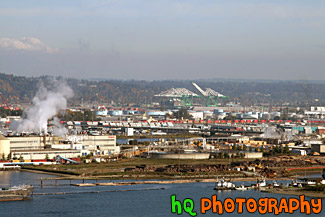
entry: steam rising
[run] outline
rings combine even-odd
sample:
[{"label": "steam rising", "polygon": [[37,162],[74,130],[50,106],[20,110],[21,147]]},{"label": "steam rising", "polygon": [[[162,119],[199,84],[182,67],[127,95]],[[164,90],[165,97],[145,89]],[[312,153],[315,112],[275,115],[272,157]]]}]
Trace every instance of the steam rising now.
[{"label": "steam rising", "polygon": [[[73,96],[73,90],[68,86],[64,82],[54,81],[53,86],[54,86],[53,90],[46,89],[42,83],[35,96],[32,101],[32,106],[24,111],[24,117],[22,120],[12,124],[10,127],[20,133],[23,132],[29,132],[40,133],[42,132],[47,133],[48,131],[47,126],[48,120],[56,116],[59,111],[67,108],[67,100]],[[60,128],[58,119],[54,119],[55,127],[55,131],[60,134],[67,132]]]},{"label": "steam rising", "polygon": [[264,132],[264,138],[265,138],[282,139],[286,141],[290,141],[290,140],[294,139],[295,133],[291,131],[286,132],[285,130],[284,132],[275,128],[276,127],[269,126],[269,128],[268,126]]},{"label": "steam rising", "polygon": [[280,133],[276,131],[278,130],[274,127],[269,126],[269,128],[268,126],[264,132],[264,138],[275,138],[280,139],[281,137]]},{"label": "steam rising", "polygon": [[54,117],[53,120],[53,126],[54,124],[53,130],[53,134],[57,136],[61,136],[62,137],[68,133],[68,130],[60,124],[59,119],[56,117]]}]

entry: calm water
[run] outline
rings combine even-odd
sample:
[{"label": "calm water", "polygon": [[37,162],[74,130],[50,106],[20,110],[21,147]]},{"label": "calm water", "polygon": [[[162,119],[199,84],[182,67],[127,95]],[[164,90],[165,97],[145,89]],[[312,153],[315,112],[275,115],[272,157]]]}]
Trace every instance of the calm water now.
[{"label": "calm water", "polygon": [[[231,191],[217,192],[213,191],[214,183],[199,183],[181,184],[159,185],[110,186],[84,187],[75,187],[69,185],[70,181],[59,181],[58,184],[66,184],[56,186],[54,181],[43,181],[47,185],[40,189],[40,178],[52,177],[48,175],[24,172],[8,171],[0,171],[0,186],[16,185],[24,183],[33,184],[35,188],[34,193],[59,192],[102,191],[135,190],[135,191],[106,192],[97,194],[88,193],[63,195],[34,195],[32,200],[27,201],[5,202],[0,202],[0,216],[97,216],[145,216],[149,217],[153,216],[179,216],[176,214],[172,214],[170,206],[170,196],[175,193],[178,200],[182,200],[186,198],[191,198],[195,201],[195,206],[194,210],[199,213],[200,201],[200,197],[210,197],[214,194],[218,194],[218,200],[224,201],[225,198],[231,198],[242,197],[246,198],[275,197],[279,199],[282,197],[291,197],[291,196],[268,194],[251,190],[242,192],[238,191]],[[257,213],[251,214],[245,213],[244,207],[244,214],[238,214],[224,214],[221,216],[262,216]],[[293,214],[281,214],[277,216],[292,216],[296,217],[303,216],[307,216],[298,211]],[[209,210],[206,214],[198,214],[198,216],[218,216]],[[164,186],[165,190],[143,190],[146,189],[160,189]],[[325,210],[318,216],[324,216]],[[275,216],[272,214],[266,214],[265,216]],[[186,213],[181,216],[191,216]],[[325,202],[323,199],[323,207],[325,207]],[[82,182],[80,181],[74,181],[73,183]],[[314,213],[309,216],[316,216]]]}]

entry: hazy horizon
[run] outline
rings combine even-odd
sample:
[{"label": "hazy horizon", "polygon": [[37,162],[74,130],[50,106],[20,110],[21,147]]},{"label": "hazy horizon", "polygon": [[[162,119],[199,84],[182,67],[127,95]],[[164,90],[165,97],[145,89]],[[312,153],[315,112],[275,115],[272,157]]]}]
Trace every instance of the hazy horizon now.
[{"label": "hazy horizon", "polygon": [[128,82],[133,81],[142,82],[140,81],[149,82],[163,82],[167,81],[190,82],[240,82],[247,82],[268,83],[289,82],[300,83],[318,83],[322,84],[325,83],[325,80],[290,80],[280,79],[282,80],[276,79],[247,79],[225,78],[221,78],[199,79],[155,79],[151,80],[147,79],[141,79],[123,78],[119,79],[115,78],[76,78],[67,76],[55,75],[46,75],[46,74],[34,76],[32,75],[17,75],[10,73],[8,73],[0,72],[0,74],[10,75],[17,76],[22,76],[28,78],[39,78],[44,76],[48,76],[50,77],[64,79],[62,80],[69,79],[74,79],[92,81],[96,82],[107,81],[117,81]]},{"label": "hazy horizon", "polygon": [[87,79],[97,78],[111,80],[173,80],[226,79],[316,81],[325,80],[325,9],[323,0],[308,1],[298,0],[281,1],[251,0],[246,1],[232,0],[208,1],[180,0],[174,1],[168,0],[146,1],[140,0],[56,1],[44,0],[22,1],[16,0],[8,1],[0,0],[0,72],[17,75],[34,76],[48,75]]}]

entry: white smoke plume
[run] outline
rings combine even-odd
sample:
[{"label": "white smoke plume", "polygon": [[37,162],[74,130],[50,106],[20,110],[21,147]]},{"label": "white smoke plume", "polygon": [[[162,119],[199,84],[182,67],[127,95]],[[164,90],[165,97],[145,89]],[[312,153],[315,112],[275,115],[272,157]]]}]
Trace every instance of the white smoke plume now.
[{"label": "white smoke plume", "polygon": [[68,133],[68,129],[61,125],[59,119],[56,117],[54,117],[53,120],[53,133],[54,135],[62,137]]},{"label": "white smoke plume", "polygon": [[268,126],[264,132],[264,138],[275,138],[273,139],[277,138],[277,139],[281,138],[281,136],[277,131],[275,127],[271,126],[269,126],[269,128]]},{"label": "white smoke plume", "polygon": [[10,128],[20,133],[22,132],[47,133],[47,126],[48,120],[54,117],[60,111],[67,108],[67,100],[73,96],[73,92],[71,88],[64,82],[60,81],[53,81],[53,90],[46,89],[42,83],[37,92],[35,97],[33,98],[31,107],[30,107],[24,111],[24,117],[22,120],[12,124]]},{"label": "white smoke plume", "polygon": [[294,139],[295,133],[291,131],[289,131],[283,132],[278,130],[274,127],[273,126],[268,126],[264,132],[264,138],[279,139],[283,139],[285,141],[289,141]]}]

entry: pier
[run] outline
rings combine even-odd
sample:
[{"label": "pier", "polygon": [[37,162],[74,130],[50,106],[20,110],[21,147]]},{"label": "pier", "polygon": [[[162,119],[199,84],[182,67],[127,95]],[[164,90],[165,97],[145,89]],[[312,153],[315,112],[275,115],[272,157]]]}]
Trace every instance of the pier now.
[{"label": "pier", "polygon": [[165,190],[165,188],[150,188],[146,189],[137,189],[119,190],[113,190],[95,191],[84,191],[66,192],[54,192],[40,193],[36,193],[32,195],[58,195],[75,194],[91,194],[91,193],[95,194],[111,192],[122,192],[139,191],[143,191],[160,190]]}]

